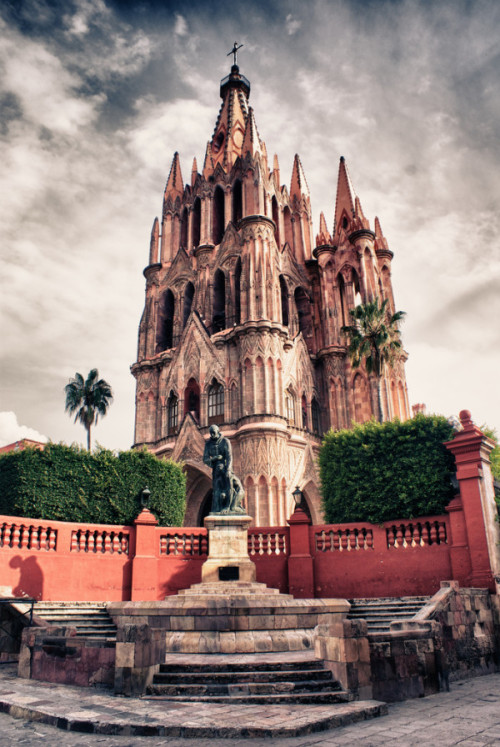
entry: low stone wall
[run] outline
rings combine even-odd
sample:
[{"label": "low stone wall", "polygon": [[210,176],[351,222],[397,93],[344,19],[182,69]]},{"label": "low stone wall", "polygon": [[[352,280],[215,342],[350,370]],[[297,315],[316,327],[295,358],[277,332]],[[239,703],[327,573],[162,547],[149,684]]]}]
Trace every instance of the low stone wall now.
[{"label": "low stone wall", "polygon": [[462,588],[454,581],[446,581],[429,602],[411,621],[392,623],[390,632],[369,635],[371,668],[374,698],[391,702],[416,697],[420,697],[449,688],[449,682],[499,671],[500,658],[500,611],[498,595],[491,595],[486,589]]},{"label": "low stone wall", "polygon": [[442,642],[441,647],[445,666],[448,670],[450,682],[497,671],[499,661],[500,649],[495,620],[498,598],[484,589],[468,588],[460,588],[456,581],[443,582],[442,587],[416,618],[417,620],[429,618],[439,623],[442,631]]},{"label": "low stone wall", "polygon": [[43,628],[29,628],[23,631],[21,650],[19,659],[18,674],[21,677],[61,684],[84,686],[113,686],[115,667],[115,644],[76,637],[76,629],[60,626],[48,626]]}]

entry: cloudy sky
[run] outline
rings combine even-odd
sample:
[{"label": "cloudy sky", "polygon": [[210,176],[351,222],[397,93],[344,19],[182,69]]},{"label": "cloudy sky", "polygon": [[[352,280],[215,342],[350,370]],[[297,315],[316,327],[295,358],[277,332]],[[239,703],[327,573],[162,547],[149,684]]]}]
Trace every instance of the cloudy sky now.
[{"label": "cloudy sky", "polygon": [[294,152],[300,154],[312,196],[316,234],[321,209],[332,225],[338,160],[343,154],[367,218],[378,216],[394,253],[393,278],[397,307],[408,312],[403,332],[409,358],[407,374],[411,403],[425,402],[429,411],[451,415],[470,408],[475,422],[500,429],[498,378],[500,367],[500,2],[496,0],[353,0],[173,2],[90,0],[4,0],[0,8],[0,309],[1,338],[0,445],[26,436],[85,443],[85,431],[64,413],[64,385],[77,370],[85,374],[94,366],[114,386],[115,402],[94,433],[100,443],[111,448],[128,448],[133,440],[134,382],[128,368],[135,359],[137,330],[144,300],[143,269],[148,259],[149,236],[175,150],[179,150],[185,182],[189,177],[193,155],[202,164],[206,142],[211,137],[219,105],[219,80],[230,71],[227,53],[235,39],[244,44],[238,63],[251,82],[257,124],[270,154],[279,154],[282,180],[289,183]]}]

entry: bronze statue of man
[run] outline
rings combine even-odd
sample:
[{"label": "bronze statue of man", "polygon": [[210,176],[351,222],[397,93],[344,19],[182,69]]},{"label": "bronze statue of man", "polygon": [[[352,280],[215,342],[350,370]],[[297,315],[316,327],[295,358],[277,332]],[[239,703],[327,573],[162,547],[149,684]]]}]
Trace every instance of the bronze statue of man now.
[{"label": "bronze statue of man", "polygon": [[217,425],[212,425],[209,430],[210,435],[205,444],[203,462],[212,469],[212,492],[213,490],[211,513],[244,513],[241,503],[244,493],[241,483],[232,471],[232,452],[229,440],[222,435]]}]

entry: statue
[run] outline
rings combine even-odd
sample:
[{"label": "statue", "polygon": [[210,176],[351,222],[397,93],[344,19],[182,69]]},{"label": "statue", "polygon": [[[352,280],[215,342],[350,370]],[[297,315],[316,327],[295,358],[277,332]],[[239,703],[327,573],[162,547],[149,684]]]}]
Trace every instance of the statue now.
[{"label": "statue", "polygon": [[210,435],[205,445],[203,463],[212,468],[212,486],[213,492],[211,514],[244,514],[245,512],[241,504],[244,496],[244,491],[241,482],[232,472],[232,454],[230,442],[221,434],[217,425],[212,425],[209,430]]}]

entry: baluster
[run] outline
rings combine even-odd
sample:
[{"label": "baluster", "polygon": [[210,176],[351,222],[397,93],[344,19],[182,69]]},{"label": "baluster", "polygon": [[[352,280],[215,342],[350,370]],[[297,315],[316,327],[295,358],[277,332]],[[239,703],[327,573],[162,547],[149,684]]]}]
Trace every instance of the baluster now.
[{"label": "baluster", "polygon": [[288,535],[284,534],[282,536],[282,550],[283,554],[287,555],[287,536]]},{"label": "baluster", "polygon": [[412,547],[413,545],[414,538],[413,537],[413,526],[414,525],[411,524],[404,526],[404,543],[405,547]]},{"label": "baluster", "polygon": [[49,528],[49,550],[54,550],[56,549],[57,537],[57,531],[51,528]]},{"label": "baluster", "polygon": [[88,537],[87,552],[95,552],[96,536],[97,532],[89,532]]},{"label": "baluster", "polygon": [[165,535],[161,535],[160,538],[160,555],[166,555],[167,551],[167,539]]},{"label": "baluster", "polygon": [[120,549],[120,538],[119,533],[112,533],[112,553],[118,553]]},{"label": "baluster", "polygon": [[403,545],[403,541],[404,537],[403,532],[403,525],[399,525],[396,530],[396,542],[395,546],[398,547],[402,547]]},{"label": "baluster", "polygon": [[70,552],[76,552],[78,551],[79,543],[79,531],[72,530],[71,537]]},{"label": "baluster", "polygon": [[109,532],[103,532],[104,549],[104,553],[109,554],[107,553],[111,553],[111,537]]},{"label": "baluster", "polygon": [[438,533],[439,543],[442,544],[447,544],[446,525],[444,522],[439,522],[438,527],[439,535]]},{"label": "baluster", "polygon": [[201,554],[206,555],[204,554],[208,554],[208,534],[204,534],[201,538]]},{"label": "baluster", "polygon": [[340,551],[347,551],[348,543],[348,538],[346,534],[346,530],[339,532],[340,536]]},{"label": "baluster", "polygon": [[426,524],[422,524],[420,525],[421,537],[421,542],[424,547],[429,545],[429,530],[427,525]]},{"label": "baluster", "polygon": [[121,552],[128,555],[129,551],[129,535],[125,533],[123,533],[121,541]]},{"label": "baluster", "polygon": [[84,552],[86,551],[87,543],[87,536],[88,532],[80,530],[79,535],[79,551],[83,551]]},{"label": "baluster", "polygon": [[276,537],[277,537],[276,533],[272,533],[270,537],[270,554],[274,555],[277,554],[276,549],[277,542],[276,541]]},{"label": "baluster", "polygon": [[201,541],[200,535],[196,534],[194,535],[193,536],[193,546],[192,551],[193,555],[200,555],[201,553],[201,544],[200,539]]},{"label": "baluster", "polygon": [[388,548],[395,547],[395,527],[390,527],[386,529],[387,541]]},{"label": "baluster", "polygon": [[372,549],[373,547],[373,533],[371,529],[366,531],[366,549]]},{"label": "baluster", "polygon": [[194,535],[186,535],[185,538],[185,542],[184,553],[187,555],[191,555],[193,554],[192,549],[193,547]]},{"label": "baluster", "polygon": [[27,543],[26,527],[22,524],[19,529],[18,536],[18,542],[17,546],[23,549],[27,548],[28,542]]},{"label": "baluster", "polygon": [[47,548],[47,528],[45,527],[41,527],[40,529],[39,542],[39,546],[40,550],[46,550]]},{"label": "baluster", "polygon": [[430,540],[431,544],[436,544],[437,542],[437,533],[436,522],[432,522],[430,528]]},{"label": "baluster", "polygon": [[96,532],[95,545],[95,549],[96,553],[102,553],[104,552],[103,541],[103,535],[102,531],[98,531]]},{"label": "baluster", "polygon": [[337,551],[340,550],[340,530],[339,530],[335,532],[334,533],[332,529],[333,541],[333,550]]}]

